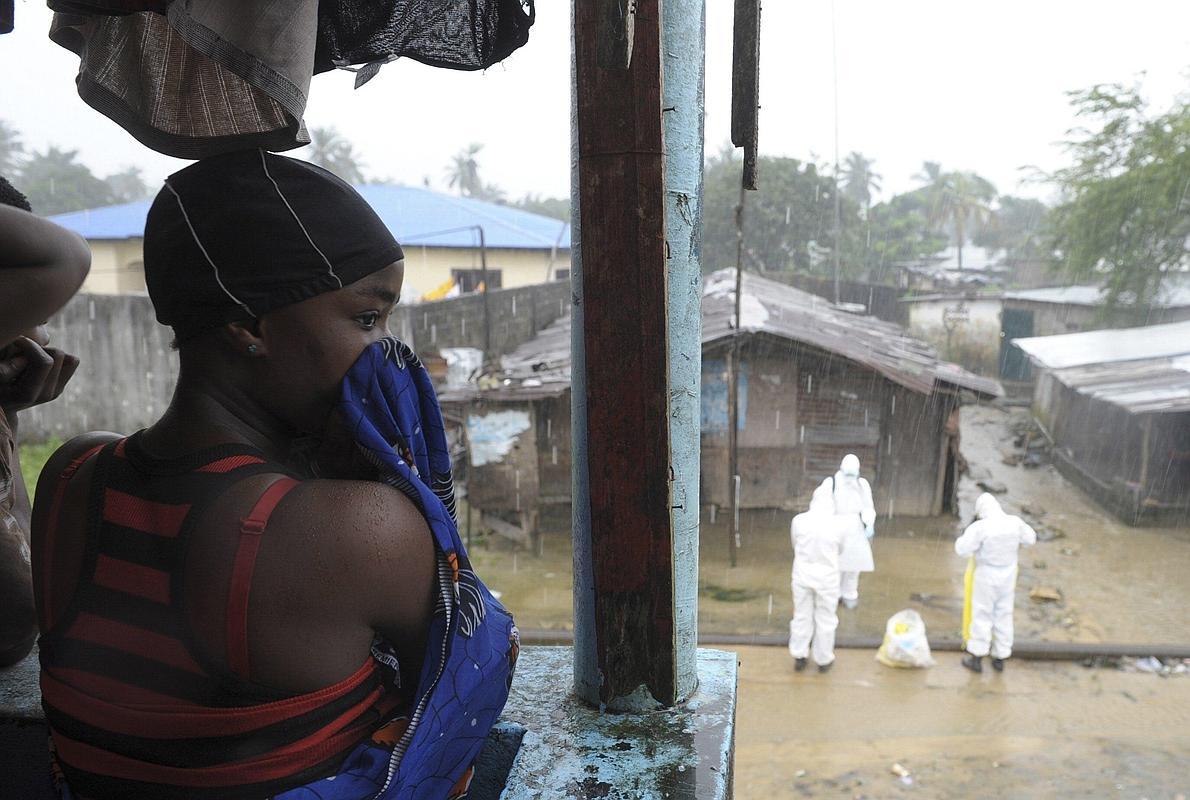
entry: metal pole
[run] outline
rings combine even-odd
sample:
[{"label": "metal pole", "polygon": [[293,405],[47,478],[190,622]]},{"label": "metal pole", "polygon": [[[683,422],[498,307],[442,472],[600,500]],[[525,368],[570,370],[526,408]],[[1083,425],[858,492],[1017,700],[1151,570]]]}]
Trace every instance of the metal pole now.
[{"label": "metal pole", "polygon": [[484,346],[484,363],[486,364],[493,360],[493,355],[491,349],[491,334],[488,295],[489,291],[487,262],[486,255],[486,241],[483,226],[476,226],[479,236],[481,267],[481,277],[483,285],[482,302]]},{"label": "metal pole", "polygon": [[835,7],[833,1],[831,5],[832,59],[832,67],[834,102],[834,170],[833,174],[834,188],[834,302],[837,306],[841,301],[840,291],[840,274],[841,202],[839,187],[839,140],[838,107],[837,57],[836,44]]},{"label": "metal pole", "polygon": [[746,195],[745,181],[741,181],[739,202],[736,209],[737,254],[735,277],[734,314],[734,329],[731,342],[731,349],[727,359],[728,377],[728,497],[733,509],[729,526],[729,564],[736,567],[739,538],[739,513],[738,418],[740,342],[742,287],[743,227]]}]

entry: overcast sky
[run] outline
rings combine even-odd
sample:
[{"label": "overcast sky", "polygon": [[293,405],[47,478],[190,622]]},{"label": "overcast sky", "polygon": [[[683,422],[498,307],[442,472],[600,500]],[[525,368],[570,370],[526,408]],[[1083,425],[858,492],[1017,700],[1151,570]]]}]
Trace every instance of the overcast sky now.
[{"label": "overcast sky", "polygon": [[[885,196],[911,188],[923,160],[940,161],[945,168],[977,170],[1004,192],[1046,196],[1047,188],[1019,184],[1022,165],[1053,169],[1064,162],[1056,143],[1074,123],[1064,92],[1102,82],[1132,82],[1140,77],[1152,104],[1163,109],[1190,81],[1190,2],[1175,0],[1009,0],[970,2],[950,0],[836,0],[840,153],[858,150],[875,159]],[[367,174],[445,189],[445,170],[451,155],[472,142],[482,142],[481,176],[516,197],[529,193],[559,196],[569,192],[569,4],[564,0],[538,0],[538,22],[526,47],[486,73],[459,73],[402,61],[385,66],[377,78],[356,92],[351,74],[321,75],[313,81],[307,124],[338,127],[363,153]],[[16,0],[16,31],[0,39],[0,117],[22,130],[26,145],[39,149],[51,144],[79,150],[81,158],[102,176],[128,165],[140,166],[152,185],[185,163],[153,153],[79,100],[74,88],[77,59],[45,38],[50,16],[40,1]],[[834,149],[830,0],[768,0],[763,10],[761,152],[831,161]],[[732,1],[708,0],[707,75],[707,150],[714,152],[729,137]]]}]

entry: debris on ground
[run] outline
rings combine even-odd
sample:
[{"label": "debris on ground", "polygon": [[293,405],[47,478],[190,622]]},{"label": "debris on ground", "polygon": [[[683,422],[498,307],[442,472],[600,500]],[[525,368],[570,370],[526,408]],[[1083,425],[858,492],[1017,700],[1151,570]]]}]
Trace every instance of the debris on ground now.
[{"label": "debris on ground", "polygon": [[992,471],[985,466],[979,465],[973,465],[969,467],[968,473],[971,479],[976,482],[984,480],[988,480],[992,478]]},{"label": "debris on ground", "polygon": [[1034,560],[1032,565],[1034,569],[1041,570],[1047,569],[1047,563],[1043,560]]},{"label": "debris on ground", "polygon": [[1068,547],[1063,547],[1060,551],[1062,555],[1067,556],[1073,557],[1078,555],[1078,551],[1076,549]]},{"label": "debris on ground", "polygon": [[1008,492],[1007,486],[1001,482],[988,479],[977,481],[977,486],[987,492],[996,495],[1001,495]]},{"label": "debris on ground", "polygon": [[899,763],[894,763],[890,768],[890,772],[898,777],[901,783],[907,786],[913,785],[913,779],[909,770]]},{"label": "debris on ground", "polygon": [[1044,526],[1036,528],[1037,538],[1039,542],[1047,542],[1067,537],[1065,532],[1059,528],[1047,527]]},{"label": "debris on ground", "polygon": [[1115,669],[1125,672],[1149,674],[1167,678],[1173,676],[1183,676],[1190,675],[1190,659],[1151,656],[1137,657],[1126,656],[1122,657],[1114,656],[1095,656],[1086,658],[1082,662],[1083,666],[1090,668]]},{"label": "debris on ground", "polygon": [[1064,598],[1060,590],[1056,587],[1044,586],[1036,586],[1029,591],[1029,598],[1036,602],[1062,602]]},{"label": "debris on ground", "polygon": [[799,769],[795,774],[795,778],[801,778],[807,776],[807,771],[804,769]]}]

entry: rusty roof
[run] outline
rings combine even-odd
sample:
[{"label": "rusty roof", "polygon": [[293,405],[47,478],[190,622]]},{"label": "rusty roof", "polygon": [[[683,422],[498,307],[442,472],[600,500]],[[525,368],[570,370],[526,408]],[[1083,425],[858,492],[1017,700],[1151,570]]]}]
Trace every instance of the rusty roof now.
[{"label": "rusty roof", "polygon": [[[941,385],[969,390],[987,398],[1003,395],[1003,391],[997,381],[976,375],[954,364],[940,360],[932,347],[912,337],[901,326],[866,315],[861,315],[842,310],[827,300],[780,282],[745,272],[742,276],[742,291],[740,328],[743,333],[764,334],[784,340],[804,343],[847,358],[877,371],[890,380],[920,393],[929,394]],[[704,345],[730,339],[734,331],[735,269],[724,269],[706,276],[702,307]]]},{"label": "rusty roof", "polygon": [[[931,346],[911,337],[897,325],[836,308],[829,301],[777,281],[744,272],[740,332],[807,344],[867,366],[890,380],[925,395],[939,389],[967,389],[986,399],[1004,394],[997,381],[972,374],[957,365],[940,360]],[[502,401],[535,399],[562,395],[571,385],[571,317],[560,318],[501,360],[502,374],[481,389],[456,390],[442,395],[443,402],[459,401],[482,394],[484,399]],[[734,270],[722,270],[705,277],[702,309],[703,347],[729,341],[734,331]]]}]

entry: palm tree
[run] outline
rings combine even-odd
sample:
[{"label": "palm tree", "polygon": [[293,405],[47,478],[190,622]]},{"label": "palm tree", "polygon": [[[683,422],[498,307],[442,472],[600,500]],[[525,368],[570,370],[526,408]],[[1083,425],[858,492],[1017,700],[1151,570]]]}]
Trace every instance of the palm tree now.
[{"label": "palm tree", "polygon": [[872,171],[875,159],[868,159],[858,152],[854,151],[849,154],[841,170],[843,194],[855,200],[858,205],[864,209],[866,219],[871,206],[872,195],[881,189],[881,175]]},{"label": "palm tree", "polygon": [[330,171],[346,182],[354,185],[365,182],[360,155],[351,143],[347,140],[333,127],[311,129],[311,149],[308,154],[308,161]]},{"label": "palm tree", "polygon": [[930,220],[933,224],[953,225],[957,246],[957,267],[962,270],[962,251],[970,223],[984,224],[991,219],[993,213],[989,205],[996,195],[996,191],[992,183],[972,172],[938,173],[933,183],[928,187],[932,196]]},{"label": "palm tree", "polygon": [[482,144],[472,143],[464,149],[455,154],[447,171],[448,184],[450,188],[456,188],[461,196],[474,197],[483,197],[486,193],[486,189],[480,177],[477,156],[483,148]]}]

